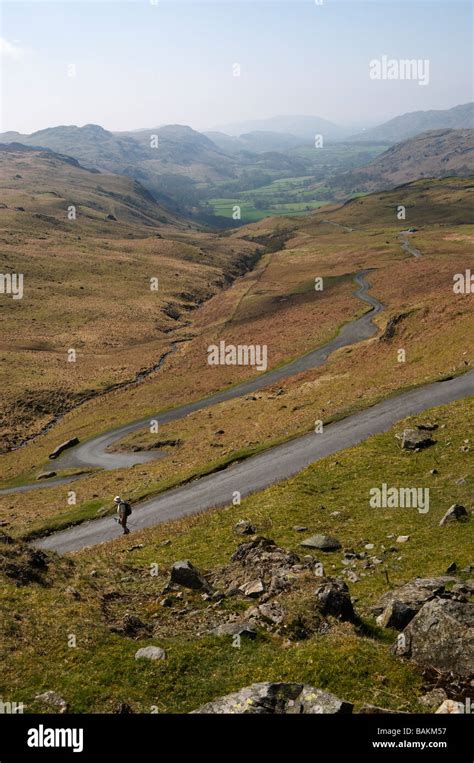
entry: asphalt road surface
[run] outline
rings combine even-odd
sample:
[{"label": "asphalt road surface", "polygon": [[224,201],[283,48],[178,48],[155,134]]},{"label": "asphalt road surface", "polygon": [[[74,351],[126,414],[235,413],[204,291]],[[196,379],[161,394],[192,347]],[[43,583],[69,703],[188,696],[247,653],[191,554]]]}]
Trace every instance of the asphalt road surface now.
[{"label": "asphalt road surface", "polygon": [[[322,434],[311,433],[277,446],[223,470],[171,490],[135,506],[130,522],[130,528],[134,531],[216,507],[232,504],[233,491],[239,491],[242,497],[263,489],[272,484],[290,477],[320,459],[361,442],[374,434],[384,432],[402,418],[419,413],[430,407],[445,404],[474,394],[474,370],[446,381],[432,383],[385,400],[367,409],[325,427]],[[76,551],[119,537],[121,529],[110,516],[88,522],[39,540],[35,545],[41,548],[63,553]]]}]

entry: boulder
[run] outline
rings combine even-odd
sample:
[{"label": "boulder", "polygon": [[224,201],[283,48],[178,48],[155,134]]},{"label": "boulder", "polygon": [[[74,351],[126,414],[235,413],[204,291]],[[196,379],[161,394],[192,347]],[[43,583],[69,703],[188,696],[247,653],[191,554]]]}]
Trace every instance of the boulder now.
[{"label": "boulder", "polygon": [[49,459],[52,460],[56,459],[63,451],[78,444],[80,440],[76,437],[74,437],[69,439],[57,446],[49,456]]},{"label": "boulder", "polygon": [[341,548],[341,543],[336,539],[330,536],[325,535],[321,534],[316,534],[306,539],[300,543],[301,546],[306,547],[318,549],[327,552],[337,550]]},{"label": "boulder", "polygon": [[378,625],[383,628],[393,628],[400,631],[409,623],[418,611],[402,601],[394,599],[387,605],[382,614],[378,616],[376,620]]},{"label": "boulder", "polygon": [[202,706],[192,712],[203,714],[333,714],[352,713],[353,705],[340,699],[334,695],[308,685],[293,683],[257,683],[225,696],[216,699]]},{"label": "boulder", "polygon": [[426,602],[445,594],[445,585],[450,582],[457,580],[449,575],[436,578],[417,578],[402,586],[386,593],[382,596],[371,611],[377,616],[377,622],[381,627],[402,630],[415,616]]},{"label": "boulder", "polygon": [[439,523],[440,526],[443,526],[449,523],[456,522],[467,518],[468,514],[464,506],[457,504],[453,504],[448,510],[442,518]]},{"label": "boulder", "polygon": [[135,660],[141,659],[156,660],[162,660],[166,659],[166,652],[162,648],[154,646],[148,646],[139,649],[135,654]]},{"label": "boulder", "polygon": [[241,535],[253,535],[256,531],[256,527],[246,520],[241,520],[234,526],[234,533]]},{"label": "boulder", "polygon": [[344,581],[335,579],[327,578],[316,588],[315,595],[318,608],[323,616],[329,615],[343,621],[351,621],[353,622],[357,620],[353,607],[348,588]]},{"label": "boulder", "polygon": [[401,448],[407,450],[412,450],[425,448],[433,444],[433,440],[431,434],[429,434],[429,430],[410,428],[404,430],[401,434],[396,436],[401,440]]},{"label": "boulder", "polygon": [[195,568],[189,560],[181,560],[174,563],[171,570],[171,582],[194,590],[209,589],[209,583],[198,569]]},{"label": "boulder", "polygon": [[410,658],[419,665],[433,668],[443,673],[449,672],[463,677],[474,673],[474,604],[448,599],[437,598],[427,601],[398,637],[392,649],[395,654]]},{"label": "boulder", "polygon": [[239,588],[239,590],[246,596],[254,598],[257,598],[263,594],[265,590],[262,580],[256,579],[257,580],[250,581]]},{"label": "boulder", "polygon": [[57,712],[61,714],[67,713],[68,709],[68,705],[66,701],[55,691],[50,690],[40,694],[36,695],[34,699],[53,709]]}]

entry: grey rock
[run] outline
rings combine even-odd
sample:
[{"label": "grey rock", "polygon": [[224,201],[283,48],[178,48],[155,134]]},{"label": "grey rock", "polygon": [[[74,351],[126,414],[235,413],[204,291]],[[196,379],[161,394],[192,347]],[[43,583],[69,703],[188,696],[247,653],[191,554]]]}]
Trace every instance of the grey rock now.
[{"label": "grey rock", "polygon": [[466,602],[438,598],[427,602],[423,606],[399,636],[392,649],[395,654],[410,658],[419,665],[431,667],[442,672],[449,672],[461,676],[468,676],[474,672],[474,605]]},{"label": "grey rock", "polygon": [[162,660],[166,659],[166,652],[162,648],[154,646],[148,646],[139,649],[135,654],[135,659]]},{"label": "grey rock", "polygon": [[394,599],[387,605],[382,614],[377,617],[377,624],[383,628],[393,628],[400,631],[413,619],[418,610],[401,601]]},{"label": "grey rock", "polygon": [[450,523],[462,520],[467,518],[468,514],[464,506],[457,504],[453,504],[448,510],[442,518],[439,523],[440,527]]},{"label": "grey rock", "polygon": [[343,621],[354,621],[358,620],[355,614],[347,585],[345,581],[327,578],[316,588],[315,593],[318,608],[323,616],[329,615]]},{"label": "grey rock", "polygon": [[407,450],[412,450],[425,448],[433,444],[433,440],[428,430],[409,428],[403,431],[401,435],[396,435],[401,441],[401,448]]},{"label": "grey rock", "polygon": [[268,601],[247,610],[246,617],[253,622],[257,621],[259,623],[267,627],[273,627],[281,624],[285,618],[286,612],[278,601]]},{"label": "grey rock", "polygon": [[203,714],[326,714],[352,713],[353,704],[339,699],[334,695],[308,685],[293,683],[257,683],[225,696],[216,699],[202,706],[193,712]]},{"label": "grey rock", "polygon": [[209,583],[198,569],[195,568],[189,560],[181,560],[174,563],[171,570],[171,582],[194,590],[209,589]]},{"label": "grey rock", "polygon": [[325,535],[321,534],[316,534],[301,542],[300,545],[306,547],[318,549],[324,551],[332,551],[337,550],[341,548],[341,543],[336,539],[330,536]]},{"label": "grey rock", "polygon": [[246,520],[241,520],[234,526],[234,532],[240,535],[253,535],[256,531],[256,527]]},{"label": "grey rock", "polygon": [[255,579],[257,580],[250,581],[246,583],[238,589],[245,595],[253,598],[257,598],[263,594],[265,590],[264,583],[259,579]]},{"label": "grey rock", "polygon": [[372,609],[373,613],[379,616],[376,621],[383,627],[392,627],[402,630],[418,612],[426,602],[445,594],[446,583],[457,580],[449,575],[435,578],[417,578],[402,586],[384,594]]},{"label": "grey rock", "polygon": [[58,712],[62,714],[67,713],[68,709],[68,705],[66,701],[55,691],[50,690],[35,696],[35,700],[41,702],[45,705],[54,708]]}]

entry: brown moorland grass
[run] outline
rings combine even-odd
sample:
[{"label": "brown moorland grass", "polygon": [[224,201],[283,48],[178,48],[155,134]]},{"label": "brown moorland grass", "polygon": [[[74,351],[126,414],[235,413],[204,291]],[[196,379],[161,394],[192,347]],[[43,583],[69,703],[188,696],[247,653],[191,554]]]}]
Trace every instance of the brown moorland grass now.
[{"label": "brown moorland grass", "polygon": [[[329,225],[312,223],[313,233],[307,233],[309,223],[302,222],[282,251],[264,255],[254,270],[236,281],[232,287],[194,311],[187,341],[167,360],[164,372],[132,389],[118,391],[88,403],[65,417],[51,432],[12,455],[3,457],[4,477],[35,475],[54,445],[76,433],[82,439],[120,423],[142,417],[208,393],[254,374],[252,368],[210,367],[206,365],[206,346],[223,337],[228,343],[268,343],[271,366],[290,359],[329,339],[343,322],[361,313],[365,306],[353,297],[350,274],[364,267],[377,268],[368,276],[373,292],[387,307],[376,319],[381,331],[377,337],[333,354],[323,367],[294,377],[279,385],[283,395],[275,388],[258,393],[255,400],[236,399],[160,428],[160,435],[150,435],[146,429],[126,439],[119,447],[148,447],[158,440],[178,441],[178,445],[165,448],[166,458],[125,470],[95,474],[76,483],[78,506],[72,509],[67,505],[67,486],[1,497],[2,514],[18,532],[36,531],[55,518],[63,522],[95,515],[117,492],[125,489],[134,500],[277,442],[312,429],[317,418],[327,421],[368,405],[389,394],[450,374],[462,372],[474,362],[472,295],[453,295],[453,274],[466,268],[472,226],[427,224],[413,235],[413,244],[424,252],[420,260],[406,255],[401,249],[397,229],[381,230],[371,226],[349,233]],[[402,314],[392,338],[385,341],[381,335],[390,318]],[[231,236],[263,235],[261,222]],[[313,286],[316,275],[325,276],[327,289],[318,293]],[[398,362],[398,350],[405,349],[407,362]],[[414,199],[420,193],[414,183]]]},{"label": "brown moorland grass", "polygon": [[[250,266],[259,248],[243,240],[232,243],[218,236],[194,229],[159,206],[139,184],[126,178],[88,171],[68,159],[41,151],[16,150],[0,150],[0,272],[23,274],[25,295],[17,301],[7,294],[0,294],[2,339],[0,344],[2,400],[5,416],[2,437],[6,448],[41,430],[52,418],[88,396],[133,379],[142,369],[151,369],[170,348],[176,331],[187,326],[189,313]],[[69,349],[76,350],[76,362],[69,362]],[[151,279],[158,279],[158,290],[151,289]]]}]

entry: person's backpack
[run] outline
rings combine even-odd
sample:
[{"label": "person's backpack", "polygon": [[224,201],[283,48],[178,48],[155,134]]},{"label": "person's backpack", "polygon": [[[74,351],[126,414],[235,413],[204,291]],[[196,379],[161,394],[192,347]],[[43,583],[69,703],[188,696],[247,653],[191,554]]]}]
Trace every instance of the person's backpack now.
[{"label": "person's backpack", "polygon": [[132,509],[130,503],[126,501],[122,501],[120,505],[120,507],[124,506],[125,508],[125,514],[127,517],[131,515],[132,511]]}]

